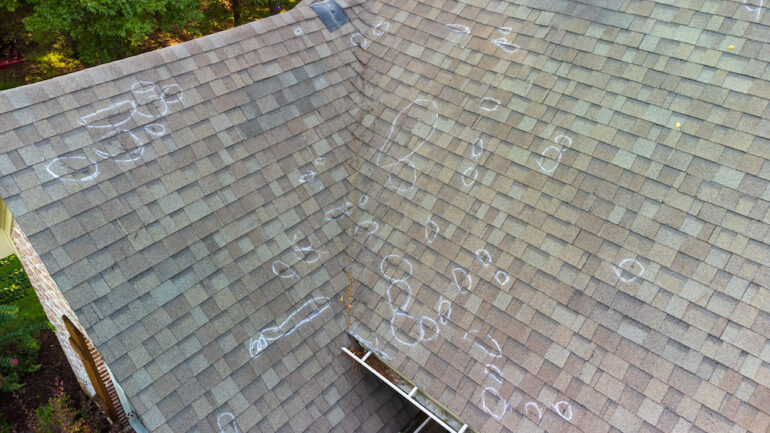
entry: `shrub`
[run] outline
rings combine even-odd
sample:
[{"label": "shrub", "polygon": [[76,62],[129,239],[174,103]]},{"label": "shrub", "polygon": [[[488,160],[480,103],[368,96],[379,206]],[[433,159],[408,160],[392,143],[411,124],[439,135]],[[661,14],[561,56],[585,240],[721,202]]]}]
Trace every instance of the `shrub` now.
[{"label": "shrub", "polygon": [[46,405],[31,412],[27,411],[28,418],[26,427],[28,432],[35,433],[90,433],[95,430],[90,429],[77,410],[73,408],[69,397],[64,390],[64,383],[60,380],[58,380],[53,390],[53,394],[49,399]]}]

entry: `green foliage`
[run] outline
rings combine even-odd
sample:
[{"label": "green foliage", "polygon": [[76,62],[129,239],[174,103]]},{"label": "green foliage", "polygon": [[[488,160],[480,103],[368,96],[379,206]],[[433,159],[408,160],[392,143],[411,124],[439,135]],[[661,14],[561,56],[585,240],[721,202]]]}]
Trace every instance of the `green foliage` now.
[{"label": "green foliage", "polygon": [[74,58],[74,54],[68,47],[64,39],[61,38],[55,42],[51,51],[41,53],[35,52],[27,54],[27,61],[36,63],[39,67],[35,69],[30,78],[34,81],[38,81],[45,80],[60,75],[76,71],[82,68],[82,63]]},{"label": "green foliage", "polygon": [[22,3],[18,0],[0,0],[0,9],[5,9],[11,12],[15,11],[21,4]]},{"label": "green foliage", "polygon": [[[24,385],[20,381],[23,375],[36,371],[41,365],[36,364],[39,345],[35,337],[42,329],[53,328],[47,321],[43,310],[18,259],[14,254],[0,260],[0,302],[5,303],[0,305],[0,389],[7,391],[12,391]],[[10,302],[14,304],[5,304]]]},{"label": "green foliage", "polygon": [[65,393],[63,384],[60,380],[55,389],[52,397],[50,397],[46,405],[35,410],[33,414],[30,414],[27,425],[28,430],[33,433],[89,433],[93,431],[86,423],[83,418],[81,413],[72,406],[69,395]]},{"label": "green foliage", "polygon": [[25,27],[39,43],[49,43],[63,37],[71,44],[77,58],[86,63],[91,64],[110,61],[131,54],[154,32],[186,27],[202,18],[200,7],[200,0],[29,0],[34,6],[34,13],[23,20]]}]

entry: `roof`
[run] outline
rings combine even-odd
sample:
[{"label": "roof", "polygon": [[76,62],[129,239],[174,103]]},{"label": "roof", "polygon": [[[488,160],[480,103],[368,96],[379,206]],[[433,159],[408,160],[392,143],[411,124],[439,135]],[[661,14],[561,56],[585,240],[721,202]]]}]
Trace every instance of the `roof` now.
[{"label": "roof", "polygon": [[770,425],[770,214],[770,68],[770,19],[765,8],[735,1],[633,2],[544,0],[442,2],[439,6],[413,1],[369,0],[357,5],[338,1],[352,21],[330,34],[305,2],[288,13],[147,54],[0,93],[0,192],[149,428],[154,431],[217,431],[217,416],[232,412],[241,431],[388,431],[400,422],[398,402],[372,380],[350,376],[349,363],[337,357],[344,338],[348,268],[354,277],[353,333],[479,431],[765,431]]}]

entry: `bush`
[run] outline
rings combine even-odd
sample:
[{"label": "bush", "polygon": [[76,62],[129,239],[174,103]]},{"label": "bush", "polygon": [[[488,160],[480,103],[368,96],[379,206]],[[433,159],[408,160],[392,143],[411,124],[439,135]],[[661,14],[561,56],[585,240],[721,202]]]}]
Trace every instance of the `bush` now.
[{"label": "bush", "polygon": [[[23,376],[39,369],[40,365],[36,363],[39,349],[39,345],[35,337],[42,329],[51,328],[27,277],[23,270],[19,261],[15,254],[0,260],[0,389],[7,391],[12,391],[24,386],[21,382]],[[10,301],[19,305],[10,305]]]},{"label": "bush", "polygon": [[53,395],[49,399],[46,405],[31,412],[27,411],[28,418],[27,422],[26,431],[33,433],[90,433],[95,431],[90,428],[83,419],[78,410],[73,408],[69,397],[64,390],[64,385],[62,381],[58,380],[53,390]]}]

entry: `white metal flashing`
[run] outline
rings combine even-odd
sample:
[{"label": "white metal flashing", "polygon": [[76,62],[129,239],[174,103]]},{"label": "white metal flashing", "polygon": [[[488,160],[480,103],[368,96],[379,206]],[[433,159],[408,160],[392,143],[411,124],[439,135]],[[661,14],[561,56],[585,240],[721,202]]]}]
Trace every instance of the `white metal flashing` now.
[{"label": "white metal flashing", "polygon": [[369,350],[361,359],[345,347],[342,347],[342,350],[364,367],[397,392],[405,399],[410,402],[419,409],[444,428],[451,433],[464,433],[468,427],[467,422],[462,426],[460,430],[456,430],[447,424],[426,408],[416,400],[413,397],[417,390],[417,385],[408,394],[393,383],[388,380],[368,364],[364,361],[373,353]]}]

